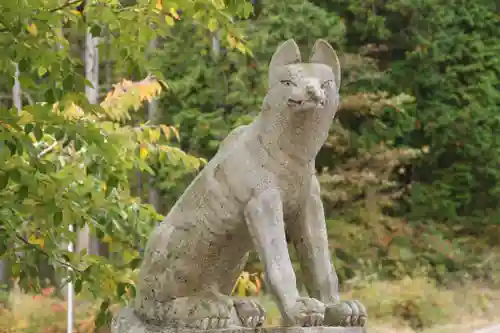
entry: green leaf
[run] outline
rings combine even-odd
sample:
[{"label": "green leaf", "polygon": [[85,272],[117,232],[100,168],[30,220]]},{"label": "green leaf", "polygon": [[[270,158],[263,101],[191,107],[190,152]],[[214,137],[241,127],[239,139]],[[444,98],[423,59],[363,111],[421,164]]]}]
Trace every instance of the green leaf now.
[{"label": "green leaf", "polygon": [[65,134],[65,131],[61,129],[60,129],[56,131],[54,135],[56,140],[59,141],[60,141],[64,138]]},{"label": "green leaf", "polygon": [[44,95],[45,99],[46,102],[50,104],[54,104],[56,101],[54,89],[48,89],[45,93]]},{"label": "green leaf", "polygon": [[8,173],[8,177],[14,182],[19,184],[21,181],[21,173],[16,169],[10,169]]},{"label": "green leaf", "polygon": [[55,212],[53,218],[54,224],[56,227],[60,225],[62,225],[61,224],[63,220],[63,214],[61,210],[59,210]]},{"label": "green leaf", "polygon": [[117,285],[117,294],[118,298],[120,298],[125,294],[126,290],[126,284],[122,282],[119,282]]},{"label": "green leaf", "polygon": [[138,268],[142,261],[142,258],[135,258],[131,260],[129,264],[128,264],[130,268],[134,270]]},{"label": "green leaf", "polygon": [[94,37],[100,37],[102,32],[102,29],[100,25],[93,25],[90,30],[91,35]]},{"label": "green leaf", "polygon": [[68,91],[73,91],[75,87],[75,83],[74,76],[70,74],[69,74],[64,78],[63,83],[63,89],[67,90]]},{"label": "green leaf", "polygon": [[40,141],[43,137],[43,131],[41,125],[37,124],[35,124],[33,132],[35,137],[37,141]]},{"label": "green leaf", "polygon": [[11,153],[11,155],[15,155],[17,151],[17,146],[16,142],[8,141],[7,140],[6,144],[9,149]]},{"label": "green leaf", "polygon": [[214,18],[210,18],[208,22],[208,28],[210,32],[214,32],[216,31],[218,27],[218,23],[216,19]]},{"label": "green leaf", "polygon": [[101,312],[105,312],[109,307],[110,303],[110,300],[108,299],[104,299],[106,300],[103,300],[100,306],[100,310]]},{"label": "green leaf", "polygon": [[95,326],[98,328],[104,326],[106,323],[106,312],[100,311],[96,317],[95,322]]},{"label": "green leaf", "polygon": [[83,284],[83,280],[81,279],[76,279],[74,286],[74,290],[75,294],[79,294],[81,292]]},{"label": "green leaf", "polygon": [[29,71],[30,67],[30,64],[29,59],[23,58],[18,63],[18,67],[20,72],[25,72]]},{"label": "green leaf", "polygon": [[29,187],[25,185],[21,185],[17,193],[19,199],[22,200],[26,199],[29,195]]},{"label": "green leaf", "polygon": [[33,131],[34,125],[30,123],[29,123],[25,125],[24,126],[24,132],[27,134],[31,133],[32,129]]},{"label": "green leaf", "polygon": [[9,174],[5,172],[0,172],[0,190],[4,189],[7,186],[9,178]]},{"label": "green leaf", "polygon": [[78,151],[82,149],[82,148],[85,144],[85,142],[81,139],[78,137],[75,140],[75,149]]}]

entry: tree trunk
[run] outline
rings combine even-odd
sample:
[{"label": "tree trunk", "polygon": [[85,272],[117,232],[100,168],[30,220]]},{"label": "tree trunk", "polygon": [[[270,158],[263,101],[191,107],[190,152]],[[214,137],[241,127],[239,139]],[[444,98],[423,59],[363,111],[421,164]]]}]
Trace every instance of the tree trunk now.
[{"label": "tree trunk", "polygon": [[[99,58],[97,45],[98,39],[93,37],[89,30],[87,29],[84,53],[85,71],[85,77],[93,86],[85,86],[85,93],[87,98],[90,103],[95,104],[99,103]],[[90,235],[89,225],[85,225],[78,233],[76,251],[79,252],[84,249],[86,249],[87,253],[95,255],[99,253],[99,244],[98,240]]]},{"label": "tree trunk", "polygon": [[[150,204],[154,207],[156,211],[161,213],[162,208],[161,201],[161,196],[160,191],[156,188],[155,184],[156,176],[149,176],[149,185],[148,200]],[[148,103],[148,121],[152,124],[157,124],[159,116],[158,111],[158,100],[154,99]],[[155,39],[150,42],[150,50],[152,51],[156,50],[157,46],[157,40]]]},{"label": "tree trunk", "polygon": [[[19,72],[18,64],[16,62],[15,67],[14,82],[12,89],[12,106],[17,109],[18,115],[22,109],[22,92],[20,83],[19,78],[20,73]],[[0,290],[5,290],[7,291],[11,289],[10,276],[10,266],[8,261],[4,259],[5,260],[0,260]]]}]

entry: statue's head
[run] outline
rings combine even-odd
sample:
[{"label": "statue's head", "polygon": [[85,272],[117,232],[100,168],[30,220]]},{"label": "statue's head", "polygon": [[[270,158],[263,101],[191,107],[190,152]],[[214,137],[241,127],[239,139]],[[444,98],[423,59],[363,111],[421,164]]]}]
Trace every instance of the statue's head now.
[{"label": "statue's head", "polygon": [[305,112],[317,109],[332,109],[336,110],[338,106],[338,93],[340,85],[341,75],[339,60],[336,53],[329,43],[323,40],[317,40],[313,48],[309,62],[305,63],[302,62],[300,51],[297,45],[293,39],[289,39],[278,47],[271,60],[269,67],[269,94],[273,96],[268,102],[275,105],[286,106],[291,112]]},{"label": "statue's head", "polygon": [[341,75],[339,61],[335,51],[325,40],[319,40],[315,43],[309,62],[302,62],[300,52],[296,43],[291,39],[280,45],[272,57],[269,67],[269,88],[262,107],[260,126],[261,132],[266,138],[267,142],[276,142],[282,151],[306,161],[312,160],[327,139],[329,129],[339,105],[339,91]]}]

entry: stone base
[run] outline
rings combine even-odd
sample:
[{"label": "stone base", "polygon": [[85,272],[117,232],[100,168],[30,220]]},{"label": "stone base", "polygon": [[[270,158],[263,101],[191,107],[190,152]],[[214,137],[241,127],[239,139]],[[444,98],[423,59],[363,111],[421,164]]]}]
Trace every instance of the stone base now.
[{"label": "stone base", "polygon": [[124,308],[114,317],[111,326],[111,333],[196,333],[200,332],[207,333],[366,333],[365,328],[359,327],[325,327],[321,326],[315,327],[269,327],[252,329],[250,328],[233,328],[219,329],[197,330],[182,328],[162,328],[151,325],[145,325],[140,319],[136,317],[132,309],[128,308]]}]

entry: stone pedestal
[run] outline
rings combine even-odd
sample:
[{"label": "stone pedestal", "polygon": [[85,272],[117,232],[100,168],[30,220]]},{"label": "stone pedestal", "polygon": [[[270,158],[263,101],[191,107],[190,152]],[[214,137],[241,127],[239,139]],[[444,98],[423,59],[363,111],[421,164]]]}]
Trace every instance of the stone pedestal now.
[{"label": "stone pedestal", "polygon": [[132,309],[126,308],[121,310],[119,314],[114,317],[111,326],[111,333],[203,333],[286,333],[366,333],[365,329],[361,327],[271,327],[251,329],[252,328],[235,328],[202,330],[163,328],[164,329],[151,325],[146,325],[136,317]]}]

